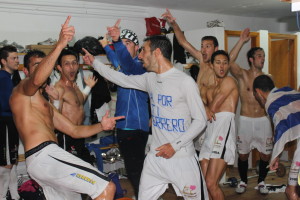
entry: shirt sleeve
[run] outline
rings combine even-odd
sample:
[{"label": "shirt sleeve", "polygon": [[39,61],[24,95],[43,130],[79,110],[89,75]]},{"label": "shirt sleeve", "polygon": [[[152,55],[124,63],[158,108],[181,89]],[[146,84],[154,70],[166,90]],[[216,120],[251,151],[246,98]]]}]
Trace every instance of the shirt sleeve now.
[{"label": "shirt sleeve", "polygon": [[[180,148],[185,146],[189,144],[193,139],[199,135],[202,130],[206,127],[207,119],[205,109],[202,101],[199,94],[199,91],[196,84],[195,83],[192,79],[189,79],[185,81],[184,80],[181,89],[182,91],[185,95],[189,111],[191,115],[191,123],[189,127],[185,133],[181,136],[175,140],[171,142],[171,144],[175,151],[178,151]],[[190,89],[185,89],[188,88]]]},{"label": "shirt sleeve", "polygon": [[131,75],[129,76],[124,74],[120,72],[118,72],[110,68],[106,65],[104,64],[100,61],[96,59],[95,59],[93,63],[93,66],[96,71],[100,73],[99,74],[107,79],[112,82],[118,85],[119,86],[126,88],[137,89],[143,91],[147,91],[147,82],[146,73],[142,75]]},{"label": "shirt sleeve", "polygon": [[118,59],[116,53],[108,46],[110,45],[106,45],[104,48],[104,49],[106,53],[107,57],[114,67],[115,68],[117,69],[119,66],[119,64]]},{"label": "shirt sleeve", "polygon": [[142,74],[146,72],[145,68],[144,68],[142,63],[136,58],[132,58],[126,47],[122,42],[123,41],[119,41],[114,43],[115,51],[117,57],[121,68],[124,73],[129,75],[131,74],[135,75]]}]

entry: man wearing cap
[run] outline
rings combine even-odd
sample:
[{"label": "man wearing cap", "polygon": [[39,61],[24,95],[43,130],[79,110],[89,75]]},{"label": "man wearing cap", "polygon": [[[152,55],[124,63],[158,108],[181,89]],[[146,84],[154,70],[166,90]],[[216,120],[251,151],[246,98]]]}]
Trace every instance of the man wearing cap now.
[{"label": "man wearing cap", "polygon": [[[149,130],[148,94],[145,92],[133,89],[127,89],[122,87],[118,87],[117,94],[116,110],[115,115],[124,115],[125,119],[119,120],[116,125],[117,129],[117,137],[120,150],[123,157],[128,178],[133,186],[136,200],[138,196],[140,178],[143,166],[145,155],[145,147],[147,142]],[[119,71],[127,75],[137,75],[144,74],[146,71],[142,64],[137,57],[137,52],[139,48],[139,42],[136,34],[132,30],[124,29],[121,33],[119,27],[120,20],[113,26],[107,28],[108,34],[112,39],[114,51],[110,49],[106,40],[100,41],[112,63],[117,63]],[[112,60],[116,61],[118,62],[113,62]]]}]

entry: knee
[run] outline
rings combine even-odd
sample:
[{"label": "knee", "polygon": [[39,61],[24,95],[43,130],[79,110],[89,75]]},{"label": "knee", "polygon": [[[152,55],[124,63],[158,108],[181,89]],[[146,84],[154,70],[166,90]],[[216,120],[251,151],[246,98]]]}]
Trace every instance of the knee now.
[{"label": "knee", "polygon": [[266,162],[270,162],[269,161],[271,157],[271,155],[267,155],[262,153],[260,153],[260,159]]},{"label": "knee", "polygon": [[239,154],[239,159],[242,161],[247,161],[249,157],[249,154]]},{"label": "knee", "polygon": [[110,181],[107,187],[108,190],[114,193],[115,193],[116,189],[116,188],[115,184],[111,181]]},{"label": "knee", "polygon": [[217,186],[217,185],[216,181],[212,180],[211,178],[207,177],[206,180],[206,184],[209,191],[215,191],[215,190]]},{"label": "knee", "polygon": [[286,188],[285,193],[289,200],[294,200],[298,199],[298,196],[296,192],[296,186],[290,186],[289,184]]}]

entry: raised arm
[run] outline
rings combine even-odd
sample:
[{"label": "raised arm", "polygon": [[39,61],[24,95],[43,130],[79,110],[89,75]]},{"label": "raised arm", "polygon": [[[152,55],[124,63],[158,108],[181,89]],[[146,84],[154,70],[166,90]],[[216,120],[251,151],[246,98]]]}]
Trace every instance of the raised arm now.
[{"label": "raised arm", "polygon": [[116,120],[123,119],[124,117],[125,116],[113,117],[107,117],[109,116],[109,112],[107,111],[105,115],[102,119],[100,123],[95,124],[87,126],[83,125],[75,125],[68,119],[60,113],[56,109],[52,109],[54,110],[53,122],[54,120],[54,127],[58,130],[65,133],[73,138],[84,138],[89,137],[98,133],[102,131],[111,130],[115,127]]},{"label": "raised arm", "polygon": [[96,71],[102,76],[108,80],[118,85],[119,86],[126,88],[139,89],[137,90],[147,91],[147,83],[146,76],[142,75],[132,75],[130,76],[114,70],[110,68],[99,60],[95,60],[94,56],[93,56],[85,49],[82,50],[86,53],[83,57],[85,64],[93,66]]},{"label": "raised arm", "polygon": [[242,75],[242,70],[239,65],[235,62],[237,58],[240,51],[244,44],[250,40],[250,30],[251,29],[247,28],[243,30],[240,35],[240,38],[233,48],[230,53],[230,71],[233,76],[237,78],[238,77]]},{"label": "raised arm", "polygon": [[166,12],[162,14],[162,17],[167,20],[168,23],[172,26],[177,39],[180,45],[187,51],[195,58],[200,62],[200,65],[203,61],[201,51],[198,50],[187,41],[186,38],[183,33],[176,21],[176,18],[174,18],[169,10],[170,9],[166,9]]},{"label": "raised arm", "polygon": [[86,85],[82,92],[82,93],[84,97],[84,101],[85,101],[90,93],[91,89],[94,87],[98,80],[95,76],[89,76],[87,77],[88,78],[84,77],[84,81]]},{"label": "raised arm", "polygon": [[119,62],[115,52],[109,47],[109,42],[107,38],[107,33],[104,38],[100,40],[99,41],[104,50],[105,50],[106,54],[107,57],[112,64],[115,69],[117,69],[119,66]]},{"label": "raised arm", "polygon": [[[142,74],[146,72],[147,71],[143,68],[141,63],[137,61],[137,57],[132,55],[131,54],[128,50],[126,45],[131,45],[127,43],[127,40],[123,45],[123,40],[119,37],[121,36],[120,29],[119,25],[121,21],[122,20],[118,19],[114,26],[109,27],[107,28],[108,32],[108,34],[112,39],[115,50],[116,55],[122,72],[128,75]],[[138,45],[135,45],[134,48],[135,54],[138,50]]]},{"label": "raised arm", "polygon": [[24,80],[24,84],[21,85],[23,93],[27,96],[31,96],[35,94],[38,89],[44,84],[52,72],[55,65],[55,63],[63,48],[67,46],[68,42],[72,40],[75,32],[75,30],[73,26],[69,26],[69,22],[71,18],[69,15],[65,22],[62,26],[58,41],[54,49],[43,59],[34,72],[29,72],[29,77]]}]

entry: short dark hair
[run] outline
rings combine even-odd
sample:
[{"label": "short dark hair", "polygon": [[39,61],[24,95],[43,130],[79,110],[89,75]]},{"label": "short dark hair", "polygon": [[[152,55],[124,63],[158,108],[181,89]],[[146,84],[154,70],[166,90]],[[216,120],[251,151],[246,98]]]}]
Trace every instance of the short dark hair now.
[{"label": "short dark hair", "polygon": [[211,63],[213,64],[214,61],[216,56],[219,55],[223,55],[227,57],[229,63],[230,59],[229,55],[226,51],[222,50],[218,50],[214,52],[211,57]]},{"label": "short dark hair", "polygon": [[43,58],[47,56],[46,55],[43,51],[35,49],[31,50],[29,50],[27,54],[24,57],[24,61],[23,59],[24,65],[24,67],[29,70],[29,66],[30,58],[33,57]]},{"label": "short dark hair", "polygon": [[0,64],[2,68],[3,66],[1,61],[2,59],[6,60],[9,55],[9,53],[17,52],[17,48],[11,45],[9,45],[2,47],[0,50]]},{"label": "short dark hair", "polygon": [[150,43],[150,48],[151,52],[158,48],[160,49],[163,55],[166,59],[171,60],[172,50],[172,45],[170,40],[166,36],[160,35],[154,35],[156,36],[151,36],[144,39],[144,43],[145,42],[149,41]]},{"label": "short dark hair", "polygon": [[254,47],[250,49],[247,53],[247,58],[249,66],[251,66],[250,58],[254,58],[254,55],[256,51],[261,50],[263,51],[263,48],[259,47]]},{"label": "short dark hair", "polygon": [[275,86],[273,80],[267,75],[261,75],[259,76],[254,79],[253,86],[253,91],[255,91],[255,89],[259,89],[263,91],[264,92],[268,92],[272,90]]},{"label": "short dark hair", "polygon": [[204,36],[203,38],[202,36],[201,42],[203,42],[205,40],[209,40],[213,41],[214,47],[218,47],[219,46],[217,38],[214,36]]},{"label": "short dark hair", "polygon": [[79,62],[79,54],[72,48],[65,48],[67,49],[63,49],[60,54],[57,60],[57,64],[60,65],[61,65],[62,57],[67,55],[71,55],[75,56],[77,62]]}]

